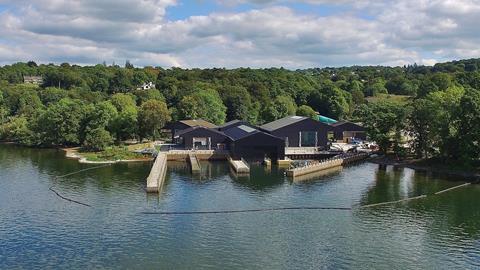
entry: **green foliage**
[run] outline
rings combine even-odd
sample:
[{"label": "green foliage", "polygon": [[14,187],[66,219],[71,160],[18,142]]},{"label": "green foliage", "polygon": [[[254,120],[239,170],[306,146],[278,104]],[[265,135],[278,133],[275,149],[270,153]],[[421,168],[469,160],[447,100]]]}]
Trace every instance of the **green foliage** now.
[{"label": "green foliage", "polygon": [[139,154],[129,151],[127,147],[119,146],[111,146],[106,148],[102,151],[100,152],[89,152],[83,153],[82,151],[81,155],[85,157],[87,160],[92,161],[110,161],[125,160],[129,160],[141,158],[144,157],[140,154]]},{"label": "green foliage", "polygon": [[211,122],[216,124],[220,124],[224,123],[226,116],[226,108],[221,99],[219,95],[216,91],[211,89],[201,90],[185,97],[181,100],[178,107],[179,113],[181,118],[186,119],[196,119],[200,118]]},{"label": "green foliage", "polygon": [[226,114],[227,121],[238,119],[252,122],[256,122],[256,114],[258,114],[253,108],[251,97],[249,93],[246,88],[242,87],[234,86],[229,86],[221,89],[222,97],[224,103],[227,109]]},{"label": "green foliage", "polygon": [[28,122],[26,117],[22,116],[14,116],[16,117],[11,117],[8,121],[0,125],[0,140],[7,141],[11,141],[15,142],[28,144],[32,132],[31,131],[28,126]]},{"label": "green foliage", "polygon": [[98,128],[94,129],[91,129],[87,131],[83,145],[84,149],[91,151],[102,151],[104,150],[113,143],[113,139],[110,133],[103,128]]},{"label": "green foliage", "polygon": [[457,114],[458,124],[458,132],[457,134],[459,146],[459,158],[464,162],[469,163],[480,159],[480,90],[469,88],[465,93],[461,99],[459,109]]},{"label": "green foliage", "polygon": [[[373,119],[364,119],[374,137],[382,143],[384,150],[391,147],[399,152],[406,131],[410,135],[413,148],[418,156],[429,157],[465,162],[478,159],[477,116],[477,92],[480,88],[480,58],[437,64],[433,67],[413,65],[402,67],[360,66],[333,68],[318,68],[292,71],[281,68],[255,69],[246,68],[232,69],[166,69],[150,67],[141,68],[100,65],[83,67],[66,63],[58,66],[52,64],[20,63],[0,67],[0,127],[3,139],[36,145],[81,145],[95,132],[113,135],[118,144],[121,140],[146,136],[154,138],[159,129],[155,122],[142,122],[150,108],[139,108],[151,100],[166,102],[173,120],[188,118],[201,118],[219,124],[226,120],[239,119],[246,120],[254,124],[260,124],[293,114],[312,115],[313,110],[330,117],[339,119],[362,118],[374,114]],[[45,84],[41,87],[23,83],[23,75],[43,76]],[[154,81],[158,90],[136,90],[139,84]],[[162,104],[162,115],[168,114]]]},{"label": "green foliage", "polygon": [[401,144],[401,134],[405,127],[404,124],[408,112],[406,107],[399,103],[390,101],[380,101],[382,102],[371,103],[367,105],[361,105],[357,113],[359,115],[360,119],[367,131],[369,137],[379,145],[381,151],[385,153],[392,145],[395,150],[399,149],[399,145]]},{"label": "green foliage", "polygon": [[65,98],[56,103],[51,105],[42,113],[40,115],[37,123],[35,132],[37,132],[43,145],[77,145],[81,143],[80,139],[81,137],[82,123],[85,117],[85,107],[81,102],[67,98]]},{"label": "green foliage", "polygon": [[170,113],[165,102],[156,100],[149,100],[142,104],[140,108],[138,116],[138,120],[140,128],[140,137],[149,137],[154,140],[158,138],[161,130],[167,122],[171,120]]},{"label": "green foliage", "polygon": [[316,112],[310,106],[306,105],[301,105],[303,106],[298,107],[296,114],[296,115],[301,116],[303,116],[308,117],[313,119],[318,120],[318,116]]},{"label": "green foliage", "polygon": [[334,84],[330,82],[326,82],[322,87],[313,93],[309,100],[309,104],[313,109],[317,110],[320,114],[336,119],[341,119],[348,113],[349,109],[349,104],[347,100],[347,93],[339,88]]},{"label": "green foliage", "polygon": [[296,105],[293,99],[288,96],[278,96],[275,100],[273,106],[274,109],[276,113],[276,117],[277,119],[282,118],[288,116],[295,115],[296,111]]},{"label": "green foliage", "polygon": [[137,103],[139,106],[143,103],[149,100],[156,100],[160,101],[165,102],[165,98],[158,89],[150,89],[148,90],[137,90],[133,91],[133,93],[136,97],[137,101]]}]

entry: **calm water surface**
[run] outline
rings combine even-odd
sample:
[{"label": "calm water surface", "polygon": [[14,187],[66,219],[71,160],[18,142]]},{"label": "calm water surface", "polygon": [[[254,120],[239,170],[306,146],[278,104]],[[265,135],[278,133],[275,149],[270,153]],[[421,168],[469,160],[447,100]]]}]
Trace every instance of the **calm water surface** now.
[{"label": "calm water surface", "polygon": [[[348,207],[400,199],[423,194],[428,194],[463,183],[429,175],[408,169],[381,168],[377,165],[365,163],[299,182],[293,182],[285,178],[282,170],[269,171],[260,166],[253,166],[251,178],[236,178],[224,162],[202,164],[203,170],[200,175],[192,176],[186,163],[169,163],[168,182],[159,196],[147,196],[144,191],[145,179],[149,172],[150,164],[121,164],[85,172],[58,180],[54,177],[91,166],[64,159],[62,153],[54,150],[42,150],[0,145],[0,269],[23,268],[76,268],[195,269],[204,268],[227,269],[480,269],[480,186],[472,185],[443,195],[396,205],[354,211],[318,210],[175,216],[149,215],[144,212],[173,211],[198,211],[302,206],[323,206]],[[93,205],[89,208],[62,200],[49,190],[51,186],[64,196]]]}]

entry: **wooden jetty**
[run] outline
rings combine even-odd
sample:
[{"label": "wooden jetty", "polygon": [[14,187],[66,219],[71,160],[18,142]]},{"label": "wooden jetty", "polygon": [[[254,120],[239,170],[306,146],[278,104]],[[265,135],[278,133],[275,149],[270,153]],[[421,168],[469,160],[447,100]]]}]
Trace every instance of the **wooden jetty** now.
[{"label": "wooden jetty", "polygon": [[228,160],[231,166],[237,174],[249,174],[250,172],[250,168],[248,164],[245,160],[241,159],[242,160],[234,160],[230,157],[229,156]]},{"label": "wooden jetty", "polygon": [[156,158],[154,164],[148,177],[147,178],[147,189],[146,187],[147,192],[152,193],[156,193],[160,192],[161,188],[163,185],[165,181],[167,168],[167,154],[163,153],[159,153]]},{"label": "wooden jetty", "polygon": [[197,173],[201,171],[200,163],[199,162],[197,156],[193,153],[189,153],[188,158],[188,160],[191,166],[191,169],[192,173]]},{"label": "wooden jetty", "polygon": [[306,166],[291,169],[287,171],[287,176],[295,178],[296,177],[314,173],[325,170],[337,167],[344,166],[351,163],[362,160],[368,157],[369,155],[365,153],[361,153],[357,154],[354,154],[346,156],[332,158],[324,161],[320,162],[313,163]]}]

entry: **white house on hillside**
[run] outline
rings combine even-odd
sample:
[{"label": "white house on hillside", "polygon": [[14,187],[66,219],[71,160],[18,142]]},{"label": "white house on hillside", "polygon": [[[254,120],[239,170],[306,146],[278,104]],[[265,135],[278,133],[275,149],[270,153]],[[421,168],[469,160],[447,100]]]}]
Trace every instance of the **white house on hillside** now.
[{"label": "white house on hillside", "polygon": [[151,83],[153,82],[147,82],[149,83],[145,83],[138,87],[137,86],[137,90],[146,90],[155,89],[155,84]]}]

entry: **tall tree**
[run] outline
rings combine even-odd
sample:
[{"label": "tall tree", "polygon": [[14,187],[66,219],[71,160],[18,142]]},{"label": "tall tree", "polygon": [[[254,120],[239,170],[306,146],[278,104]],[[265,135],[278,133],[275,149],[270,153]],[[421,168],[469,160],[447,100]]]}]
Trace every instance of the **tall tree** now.
[{"label": "tall tree", "polygon": [[155,140],[158,138],[161,130],[171,119],[170,113],[165,102],[156,100],[149,100],[141,105],[138,116],[138,120],[140,128],[140,137],[146,137],[148,136]]}]

